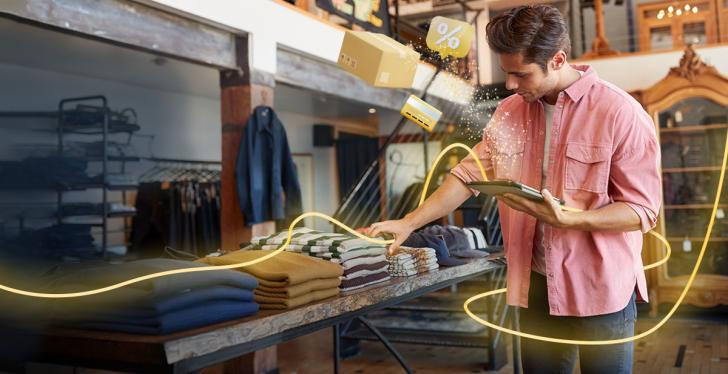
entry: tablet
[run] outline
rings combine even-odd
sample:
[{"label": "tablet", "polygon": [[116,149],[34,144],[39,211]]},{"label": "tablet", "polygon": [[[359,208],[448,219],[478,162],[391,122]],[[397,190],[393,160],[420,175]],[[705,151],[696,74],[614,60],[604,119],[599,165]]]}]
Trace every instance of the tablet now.
[{"label": "tablet", "polygon": [[[489,195],[499,195],[509,193],[536,201],[543,201],[543,196],[538,190],[518,182],[507,180],[494,180],[496,181],[480,182],[473,182],[467,183],[468,187]],[[566,202],[555,197],[553,198],[562,205]]]}]

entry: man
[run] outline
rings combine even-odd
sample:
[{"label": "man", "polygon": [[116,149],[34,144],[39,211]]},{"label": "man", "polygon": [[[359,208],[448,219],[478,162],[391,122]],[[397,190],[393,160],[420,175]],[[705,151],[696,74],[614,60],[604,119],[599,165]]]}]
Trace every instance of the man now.
[{"label": "man", "polygon": [[[502,101],[493,115],[481,141],[474,149],[484,166],[489,179],[511,179],[541,189],[546,201],[538,203],[510,194],[498,196],[508,266],[507,283],[509,304],[521,307],[520,326],[522,332],[567,339],[592,340],[612,339],[633,336],[636,312],[635,299],[647,301],[646,283],[640,254],[643,234],[654,227],[660,204],[659,146],[652,121],[637,102],[622,90],[598,78],[596,72],[588,66],[572,66],[567,63],[570,41],[564,20],[556,9],[546,5],[534,5],[515,8],[491,20],[486,28],[488,42],[506,76],[506,87],[516,93]],[[631,373],[634,344],[577,346],[522,339],[522,362],[525,373],[571,373],[578,353],[582,373]],[[462,161],[423,205],[400,220],[374,223],[368,234],[391,233],[396,239],[389,251],[394,250],[416,229],[456,209],[473,193],[464,183],[483,180],[474,160],[469,157]],[[563,198],[567,204],[584,212],[562,211],[552,196]]]}]

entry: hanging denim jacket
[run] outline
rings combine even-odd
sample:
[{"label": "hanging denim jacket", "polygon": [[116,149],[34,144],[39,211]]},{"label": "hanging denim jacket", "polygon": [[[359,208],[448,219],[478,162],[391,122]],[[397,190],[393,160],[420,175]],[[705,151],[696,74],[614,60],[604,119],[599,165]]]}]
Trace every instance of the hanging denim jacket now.
[{"label": "hanging denim jacket", "polygon": [[280,220],[293,217],[302,213],[302,202],[301,191],[295,165],[292,158],[286,135],[285,129],[272,108],[265,106],[258,106],[251,115],[242,136],[236,166],[237,190],[241,209],[247,225],[273,220]]}]

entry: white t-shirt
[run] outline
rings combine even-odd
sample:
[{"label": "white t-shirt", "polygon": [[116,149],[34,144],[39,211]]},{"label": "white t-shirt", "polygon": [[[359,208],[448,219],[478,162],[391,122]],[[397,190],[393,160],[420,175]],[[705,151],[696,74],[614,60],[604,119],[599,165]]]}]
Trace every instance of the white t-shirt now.
[{"label": "white t-shirt", "polygon": [[[534,240],[534,245],[532,255],[532,270],[542,275],[546,275],[545,251],[544,238],[544,223],[541,221],[537,221],[536,230]],[[541,183],[542,189],[545,184],[547,176],[549,155],[551,141],[551,132],[555,105],[548,104],[542,99],[542,103],[544,107],[544,111],[546,126],[545,131],[543,163],[542,164],[542,176]],[[580,75],[583,76],[583,72],[579,71]]]},{"label": "white t-shirt", "polygon": [[[546,276],[545,251],[543,239],[544,239],[544,223],[541,221],[537,221],[534,244],[532,263],[532,271]],[[544,112],[546,125],[545,129],[544,152],[542,166],[542,173],[541,186],[545,185],[547,176],[550,145],[551,132],[553,121],[553,116],[555,105],[548,104],[543,100]]]}]

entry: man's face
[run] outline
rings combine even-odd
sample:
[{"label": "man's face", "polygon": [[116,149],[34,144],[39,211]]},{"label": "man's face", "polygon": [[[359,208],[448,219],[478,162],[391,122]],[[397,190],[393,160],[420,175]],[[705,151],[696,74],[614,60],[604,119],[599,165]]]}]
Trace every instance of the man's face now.
[{"label": "man's face", "polygon": [[534,63],[523,63],[523,56],[520,54],[498,54],[501,69],[506,73],[506,88],[518,94],[527,102],[534,102],[555,89],[557,85],[557,77],[551,66],[551,61],[547,65],[547,72],[544,72],[538,64]]}]

